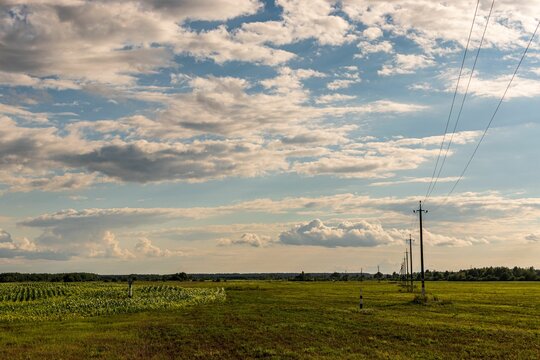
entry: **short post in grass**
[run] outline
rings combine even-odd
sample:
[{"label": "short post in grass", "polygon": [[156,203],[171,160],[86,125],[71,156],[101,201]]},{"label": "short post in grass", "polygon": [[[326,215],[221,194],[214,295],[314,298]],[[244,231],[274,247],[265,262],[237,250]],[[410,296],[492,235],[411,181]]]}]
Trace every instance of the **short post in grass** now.
[{"label": "short post in grass", "polygon": [[131,298],[132,298],[133,294],[132,290],[132,286],[134,281],[134,279],[130,277],[129,279],[128,277],[128,297]]},{"label": "short post in grass", "polygon": [[359,308],[362,309],[363,309],[363,293],[361,288],[360,291],[360,295]]}]

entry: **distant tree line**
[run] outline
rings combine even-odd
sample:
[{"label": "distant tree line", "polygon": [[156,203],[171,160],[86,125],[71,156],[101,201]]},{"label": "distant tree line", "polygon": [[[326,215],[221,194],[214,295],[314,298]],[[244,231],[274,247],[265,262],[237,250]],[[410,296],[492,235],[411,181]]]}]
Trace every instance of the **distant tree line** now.
[{"label": "distant tree line", "polygon": [[[212,281],[217,282],[231,280],[273,280],[296,281],[350,281],[373,280],[386,280],[395,281],[404,280],[400,274],[383,274],[379,272],[374,274],[366,273],[303,273],[226,273],[204,274],[188,274],[184,272],[163,275],[157,274],[104,275],[89,273],[78,272],[76,273],[0,273],[0,282],[80,282],[93,281],[116,282],[127,282],[131,277],[137,281]],[[502,267],[485,267],[454,271],[439,271],[425,270],[425,277],[426,281],[540,281],[540,269],[516,267],[512,268]],[[420,281],[420,273],[413,273],[415,280]]]},{"label": "distant tree line", "polygon": [[116,282],[127,282],[131,277],[135,280],[148,281],[185,281],[190,280],[190,276],[183,272],[174,274],[161,275],[157,274],[141,274],[119,275],[102,275],[91,273],[86,273],[78,272],[76,273],[57,273],[53,274],[49,273],[0,273],[0,282],[86,282],[93,281]]},{"label": "distant tree line", "polygon": [[540,281],[540,269],[534,269],[533,267],[525,268],[516,267],[512,268],[502,267],[486,267],[482,268],[474,268],[455,272],[443,271],[425,271],[425,279],[428,280],[467,281]]},{"label": "distant tree line", "polygon": [[[485,267],[454,271],[441,271],[425,270],[425,280],[428,281],[540,281],[540,269],[534,269],[534,267],[524,268],[516,267],[512,268],[502,267]],[[403,276],[396,273],[392,273],[391,280],[403,280]],[[413,273],[415,281],[420,281],[421,277],[420,273]]]}]

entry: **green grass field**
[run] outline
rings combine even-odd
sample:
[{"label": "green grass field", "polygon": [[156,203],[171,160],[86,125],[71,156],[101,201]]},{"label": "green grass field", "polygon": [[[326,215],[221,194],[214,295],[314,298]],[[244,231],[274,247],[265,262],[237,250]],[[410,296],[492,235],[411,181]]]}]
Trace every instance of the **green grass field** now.
[{"label": "green grass field", "polygon": [[[412,303],[413,296],[396,284],[369,282],[237,282],[219,283],[226,291],[226,300],[181,307],[65,320],[33,321],[0,321],[0,359],[232,359],[255,358],[278,359],[409,359],[413,358],[430,359],[468,358],[497,359],[540,359],[540,283],[513,282],[503,283],[478,283],[436,282],[427,284],[428,295],[439,298],[424,305]],[[218,287],[211,283],[178,283],[173,286],[198,287]],[[364,310],[358,310],[360,286],[364,296]],[[134,285],[134,296],[138,296],[143,283]]]}]

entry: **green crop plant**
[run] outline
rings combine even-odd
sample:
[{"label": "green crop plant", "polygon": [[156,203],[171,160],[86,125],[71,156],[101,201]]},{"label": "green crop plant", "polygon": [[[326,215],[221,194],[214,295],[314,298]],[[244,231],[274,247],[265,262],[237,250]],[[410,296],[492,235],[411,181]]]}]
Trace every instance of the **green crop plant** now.
[{"label": "green crop plant", "polygon": [[21,283],[17,284],[0,284],[0,321],[65,319],[136,312],[155,309],[174,309],[193,304],[225,300],[225,290],[216,288],[184,288],[176,286],[135,285],[133,298],[128,298],[125,284],[91,283],[78,283],[59,285],[53,285],[46,283]]}]

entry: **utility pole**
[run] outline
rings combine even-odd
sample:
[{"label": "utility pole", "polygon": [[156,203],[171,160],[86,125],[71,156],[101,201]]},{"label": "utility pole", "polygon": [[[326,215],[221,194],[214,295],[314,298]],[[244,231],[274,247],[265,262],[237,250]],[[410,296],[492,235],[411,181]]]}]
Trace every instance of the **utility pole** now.
[{"label": "utility pole", "polygon": [[380,272],[379,265],[376,267],[378,268],[377,272],[378,282],[380,282],[380,277],[381,273]]},{"label": "utility pole", "polygon": [[410,257],[410,271],[411,279],[410,277],[411,287],[411,292],[415,291],[414,290],[413,283],[413,266],[412,247],[412,238],[410,233],[409,240],[409,245],[410,249],[409,254],[410,254],[409,259]]},{"label": "utility pole", "polygon": [[420,246],[421,268],[421,272],[422,292],[422,296],[425,297],[425,285],[424,268],[423,247],[423,228],[422,217],[423,213],[427,213],[428,211],[422,209],[422,204],[420,200],[419,205],[419,209],[417,210],[413,210],[414,213],[418,213],[419,215],[420,238]]},{"label": "utility pole", "polygon": [[407,285],[407,279],[409,275],[408,257],[408,250],[406,250],[405,253],[405,266],[406,272],[405,281],[405,285]]}]

